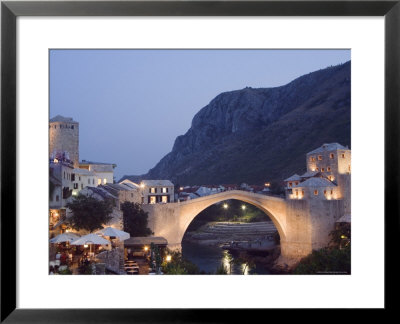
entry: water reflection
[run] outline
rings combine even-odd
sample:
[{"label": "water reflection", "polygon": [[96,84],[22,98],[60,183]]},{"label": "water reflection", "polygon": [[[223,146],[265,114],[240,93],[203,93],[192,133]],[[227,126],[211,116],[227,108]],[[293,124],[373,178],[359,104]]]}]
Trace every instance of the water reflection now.
[{"label": "water reflection", "polygon": [[251,264],[239,261],[239,259],[233,256],[226,250],[224,250],[217,246],[208,246],[196,243],[183,241],[182,244],[182,253],[183,257],[197,265],[200,271],[211,274],[215,274],[216,270],[222,265],[226,268],[229,274],[242,274],[246,275],[253,274],[267,274],[270,272],[260,264]]}]

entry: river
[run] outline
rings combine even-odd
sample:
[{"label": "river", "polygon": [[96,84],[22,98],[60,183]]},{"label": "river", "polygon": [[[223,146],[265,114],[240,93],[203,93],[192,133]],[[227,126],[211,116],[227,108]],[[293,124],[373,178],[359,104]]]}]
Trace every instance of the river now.
[{"label": "river", "polygon": [[200,271],[203,271],[210,274],[214,274],[221,264],[224,264],[227,269],[231,268],[231,274],[268,274],[270,273],[263,265],[256,262],[253,266],[250,267],[243,263],[237,264],[233,263],[230,268],[229,259],[234,257],[226,250],[224,250],[218,246],[210,246],[193,242],[188,242],[184,240],[182,243],[182,256],[186,259],[197,265]]}]

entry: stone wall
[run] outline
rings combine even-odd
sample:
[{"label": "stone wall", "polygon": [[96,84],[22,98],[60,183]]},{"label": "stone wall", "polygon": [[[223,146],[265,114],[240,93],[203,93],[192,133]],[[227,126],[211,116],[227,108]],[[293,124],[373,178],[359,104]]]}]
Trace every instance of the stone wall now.
[{"label": "stone wall", "polygon": [[49,128],[49,152],[51,155],[54,151],[59,152],[68,152],[70,160],[74,161],[74,166],[75,168],[79,167],[79,123],[75,122],[51,122]]}]

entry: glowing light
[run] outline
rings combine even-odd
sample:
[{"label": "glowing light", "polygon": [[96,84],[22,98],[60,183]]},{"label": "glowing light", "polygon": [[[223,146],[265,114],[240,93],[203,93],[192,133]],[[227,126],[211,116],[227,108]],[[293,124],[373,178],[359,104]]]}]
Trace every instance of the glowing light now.
[{"label": "glowing light", "polygon": [[172,258],[171,255],[167,255],[166,257],[166,261],[169,262],[173,259]]},{"label": "glowing light", "polygon": [[148,246],[145,246],[144,249],[146,251],[148,251],[149,247],[148,249]]},{"label": "glowing light", "polygon": [[84,244],[84,248],[87,248],[88,246],[88,244]]},{"label": "glowing light", "polygon": [[182,187],[180,187],[180,191],[181,191],[185,188]]},{"label": "glowing light", "polygon": [[341,234],[341,239],[346,239],[347,237],[348,236],[342,235]]},{"label": "glowing light", "polygon": [[268,181],[266,184],[265,182],[265,187],[270,187],[270,183]]},{"label": "glowing light", "polygon": [[223,204],[223,208],[226,209],[228,208],[228,204],[224,203],[226,204]]},{"label": "glowing light", "polygon": [[54,161],[54,163],[58,163],[58,159],[55,158]]},{"label": "glowing light", "polygon": [[146,187],[145,186],[144,183],[141,183],[140,186],[142,188]]},{"label": "glowing light", "polygon": [[245,207],[247,206],[243,205],[241,206],[242,210],[245,210],[247,208]]}]

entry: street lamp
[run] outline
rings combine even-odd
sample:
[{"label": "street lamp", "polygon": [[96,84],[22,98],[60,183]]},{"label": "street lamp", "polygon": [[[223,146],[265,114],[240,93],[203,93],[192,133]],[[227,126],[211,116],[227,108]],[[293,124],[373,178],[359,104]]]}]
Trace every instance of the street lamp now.
[{"label": "street lamp", "polygon": [[171,255],[167,255],[166,257],[166,261],[169,262],[172,260],[172,256]]},{"label": "street lamp", "polygon": [[245,207],[247,206],[243,205],[241,207],[243,211],[247,208]]},{"label": "street lamp", "polygon": [[227,209],[228,208],[228,204],[226,203],[224,203],[223,206],[224,209]]}]

